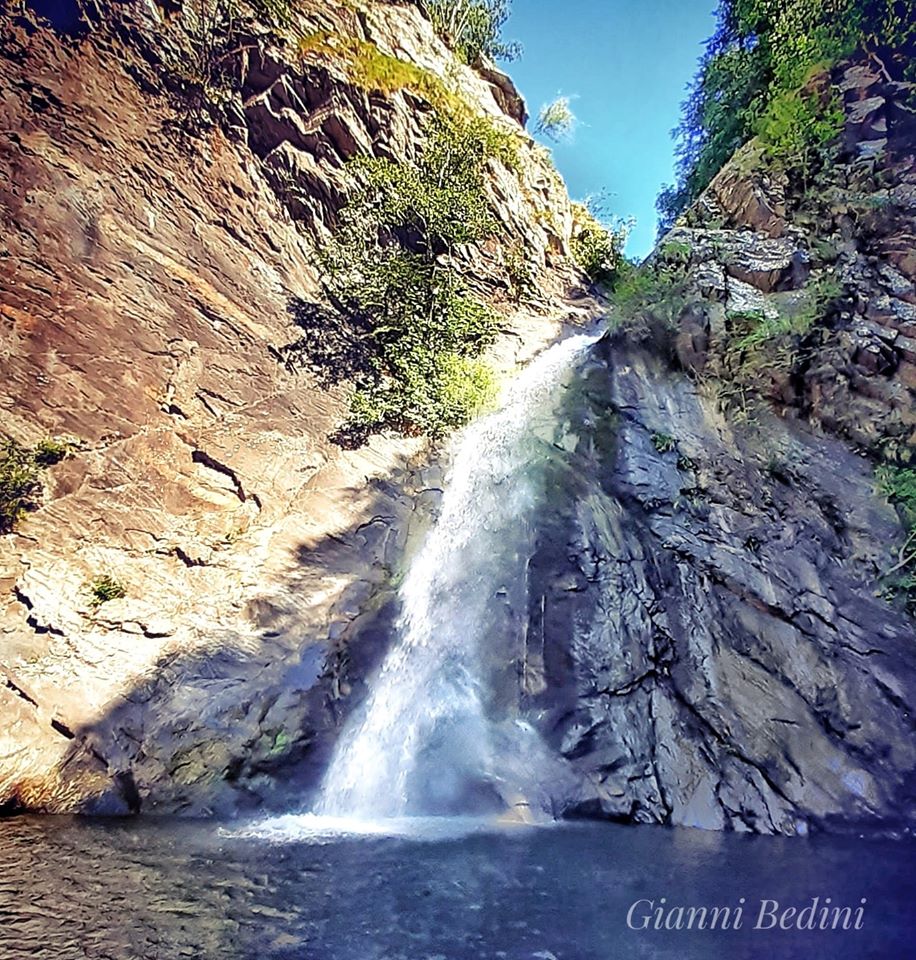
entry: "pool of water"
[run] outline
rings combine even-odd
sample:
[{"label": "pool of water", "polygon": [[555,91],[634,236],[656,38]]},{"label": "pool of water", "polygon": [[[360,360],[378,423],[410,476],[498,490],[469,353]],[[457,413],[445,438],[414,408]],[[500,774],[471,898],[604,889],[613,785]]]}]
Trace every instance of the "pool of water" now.
[{"label": "pool of water", "polygon": [[[0,820],[0,960],[82,960],[140,958],[354,960],[555,960],[803,958],[807,960],[902,960],[916,956],[914,842],[827,837],[784,839],[584,823],[549,827],[509,827],[461,821],[405,822],[388,832],[379,827],[352,833],[348,824],[297,817],[250,825],[145,820],[89,821],[66,818]],[[818,898],[815,926],[828,896],[832,905],[862,907],[860,929],[756,929],[761,900],[777,901],[760,923],[765,926],[791,908],[802,910]],[[736,908],[745,898],[738,929],[698,929],[655,929],[656,909],[697,906]],[[677,913],[664,913],[660,924],[677,922]]]}]

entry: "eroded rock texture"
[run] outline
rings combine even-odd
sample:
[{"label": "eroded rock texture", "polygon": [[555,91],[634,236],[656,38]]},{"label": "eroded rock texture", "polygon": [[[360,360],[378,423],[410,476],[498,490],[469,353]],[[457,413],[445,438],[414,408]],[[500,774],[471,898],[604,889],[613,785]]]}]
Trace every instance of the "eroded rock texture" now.
[{"label": "eroded rock texture", "polygon": [[[420,440],[384,437],[353,451],[330,439],[346,415],[345,366],[328,363],[348,337],[321,309],[316,253],[346,199],[345,162],[361,153],[407,161],[421,149],[430,105],[416,89],[367,87],[351,57],[368,48],[448,79],[471,108],[519,136],[520,171],[492,162],[487,187],[501,229],[489,244],[458,253],[473,288],[505,312],[505,330],[494,359],[508,370],[593,311],[568,260],[572,216],[560,178],[520,126],[525,107],[504,74],[457,64],[412,3],[299,3],[297,31],[251,18],[225,56],[223,98],[201,117],[180,68],[193,46],[187,10],[138,2],[83,4],[89,19],[67,35],[6,15],[0,51],[0,215],[3,431],[28,444],[48,435],[73,437],[77,453],[48,471],[45,503],[0,543],[0,804],[6,809],[220,813],[301,803],[322,772],[335,739],[392,640],[398,580],[438,505],[444,470]],[[593,349],[556,422],[545,425],[537,515],[526,585],[493,583],[494,636],[488,652],[494,716],[529,719],[564,764],[563,776],[542,785],[555,813],[766,832],[866,825],[899,828],[913,821],[915,637],[911,618],[876,594],[902,540],[899,517],[874,491],[873,462],[858,452],[892,444],[905,460],[914,441],[913,123],[907,89],[861,63],[843,68],[847,129],[843,154],[811,199],[765,166],[752,143],[721,173],[692,214],[667,239],[691,279],[669,356],[607,337]],[[726,414],[716,389],[717,352],[735,315],[778,316],[829,280],[839,287],[795,366],[772,383],[750,423]],[[85,584],[105,572],[125,583],[128,596],[93,607]],[[506,265],[521,256],[536,281],[521,305],[511,300]]]},{"label": "eroded rock texture", "polygon": [[916,117],[911,106],[915,85],[891,81],[880,63],[866,59],[842,64],[833,75],[845,107],[845,125],[835,158],[805,177],[769,164],[756,140],[743,147],[717,176],[703,196],[659,245],[658,256],[675,249],[685,257],[696,303],[683,317],[678,349],[683,364],[701,375],[730,331],[732,316],[758,312],[772,318],[809,309],[816,322],[793,369],[775,376],[764,392],[792,415],[810,419],[862,449],[878,453],[890,449],[905,462],[916,452],[916,256],[913,252],[916,220]]},{"label": "eroded rock texture", "polygon": [[579,790],[555,798],[566,815],[602,815],[634,821],[781,833],[864,825],[901,828],[916,814],[914,723],[916,692],[916,629],[910,619],[874,595],[877,573],[891,565],[900,529],[894,510],[874,496],[870,463],[841,444],[797,423],[772,416],[753,426],[734,427],[722,415],[713,396],[659,359],[606,337],[594,351],[559,429],[569,453],[555,455],[529,578],[529,617],[517,655],[523,666],[518,705],[580,776]]},{"label": "eroded rock texture", "polygon": [[[193,9],[139,2],[87,4],[82,28],[66,34],[4,8],[0,53],[0,301],[3,432],[29,444],[49,435],[72,438],[76,454],[48,471],[45,503],[0,541],[0,803],[11,808],[231,812],[278,790],[270,775],[310,751],[319,763],[323,731],[337,729],[340,694],[366,676],[388,638],[379,631],[406,551],[441,480],[423,471],[429,455],[419,439],[377,438],[359,450],[343,450],[330,439],[346,416],[345,331],[323,325],[316,252],[345,200],[344,164],[358,153],[408,160],[421,149],[429,103],[404,88],[381,92],[354,81],[350,61],[325,49],[302,53],[299,37],[331,32],[343,47],[378,51],[449,78],[469,108],[516,134],[524,161],[518,174],[494,162],[487,182],[501,234],[485,248],[463,251],[468,280],[505,313],[505,332],[494,359],[507,370],[586,313],[563,299],[582,280],[567,259],[571,214],[562,181],[518,123],[524,115],[510,81],[494,69],[479,74],[455,61],[413,4],[298,3],[295,30],[249,18],[220,60],[220,87],[205,115],[186,89],[195,58]],[[508,296],[506,236],[519,238],[536,283],[521,307]],[[85,584],[105,573],[124,583],[128,596],[94,608]],[[333,359],[313,365],[308,349],[292,364],[284,348],[306,338]]]},{"label": "eroded rock texture", "polygon": [[[880,455],[910,464],[916,454],[916,384],[913,380],[914,284],[912,245],[916,180],[916,126],[911,106],[912,86],[891,81],[875,61],[845,63],[836,72],[847,116],[838,156],[805,181],[768,163],[756,141],[742,148],[654,253],[680,285],[667,332],[641,350],[619,337],[603,341],[570,404],[566,430],[576,438],[572,453],[556,466],[554,507],[546,511],[532,573],[529,629],[517,655],[542,681],[522,684],[518,702],[581,777],[578,793],[559,799],[565,812],[725,829],[791,833],[817,828],[911,828],[916,798],[913,706],[916,695],[916,628],[900,602],[886,602],[883,575],[900,568],[905,533],[895,512],[877,492],[873,466]],[[766,336],[749,347],[736,346],[749,319],[795,331],[748,382],[741,364],[766,348]],[[796,328],[778,326],[782,319],[807,315]]]}]

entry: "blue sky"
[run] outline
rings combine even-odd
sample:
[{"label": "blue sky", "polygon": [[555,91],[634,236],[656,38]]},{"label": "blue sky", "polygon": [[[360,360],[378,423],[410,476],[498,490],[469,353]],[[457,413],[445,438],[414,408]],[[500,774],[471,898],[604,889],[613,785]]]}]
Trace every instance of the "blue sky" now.
[{"label": "blue sky", "polygon": [[655,199],[662,184],[673,180],[673,143],[669,132],[677,123],[686,85],[692,79],[706,38],[713,32],[715,0],[514,0],[511,16],[503,32],[507,39],[519,39],[525,48],[521,60],[505,65],[528,102],[532,129],[540,106],[560,94],[569,95],[580,124],[571,143],[551,144],[555,160],[575,199],[605,193],[607,213],[638,220],[628,243],[628,255],[642,257],[653,247],[656,230]]}]

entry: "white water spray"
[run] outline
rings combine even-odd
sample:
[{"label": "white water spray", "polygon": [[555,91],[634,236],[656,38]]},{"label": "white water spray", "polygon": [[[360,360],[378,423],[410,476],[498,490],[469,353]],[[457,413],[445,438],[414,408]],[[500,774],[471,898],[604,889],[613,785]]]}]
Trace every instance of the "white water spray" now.
[{"label": "white water spray", "polygon": [[542,479],[538,466],[555,444],[558,408],[578,357],[595,339],[576,335],[545,351],[508,385],[500,409],[465,429],[459,436],[439,518],[410,567],[400,591],[403,612],[398,625],[399,639],[371,684],[371,693],[343,734],[327,774],[315,814],[371,820],[418,815],[491,812],[511,806],[537,789],[539,759],[547,754],[535,732],[519,720],[489,716],[486,653],[497,632],[525,619],[526,573],[533,542],[533,518]]}]

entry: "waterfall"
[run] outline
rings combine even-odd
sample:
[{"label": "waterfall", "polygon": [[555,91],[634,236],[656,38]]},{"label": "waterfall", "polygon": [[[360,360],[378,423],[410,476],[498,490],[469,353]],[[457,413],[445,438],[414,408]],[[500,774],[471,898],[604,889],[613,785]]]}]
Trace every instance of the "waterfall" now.
[{"label": "waterfall", "polygon": [[527,618],[526,574],[535,532],[535,509],[542,492],[542,466],[556,450],[559,408],[578,358],[595,338],[575,335],[546,350],[507,385],[499,410],[467,427],[455,440],[450,472],[438,519],[408,570],[400,592],[402,613],[398,625],[398,640],[370,685],[371,693],[345,729],[323,783],[315,814],[370,819],[412,816],[494,812],[529,802],[538,789],[542,763],[552,762],[535,731],[516,717],[495,715],[486,665],[499,649],[499,631],[524,629]]}]

